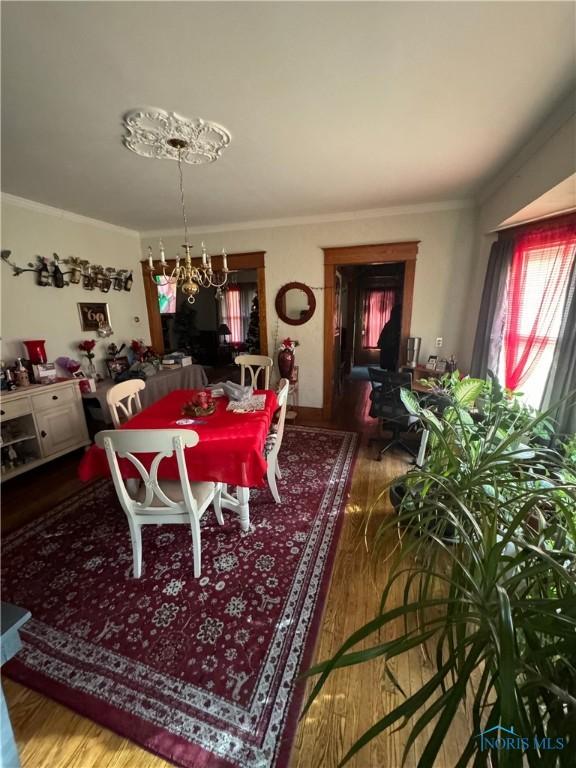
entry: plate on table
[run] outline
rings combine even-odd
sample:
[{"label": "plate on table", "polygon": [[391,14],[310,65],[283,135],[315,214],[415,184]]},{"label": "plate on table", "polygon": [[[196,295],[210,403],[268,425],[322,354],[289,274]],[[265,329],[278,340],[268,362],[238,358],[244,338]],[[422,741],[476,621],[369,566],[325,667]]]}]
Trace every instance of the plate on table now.
[{"label": "plate on table", "polygon": [[207,424],[206,420],[201,419],[183,418],[176,421],[175,423],[180,426],[185,426],[201,424]]}]

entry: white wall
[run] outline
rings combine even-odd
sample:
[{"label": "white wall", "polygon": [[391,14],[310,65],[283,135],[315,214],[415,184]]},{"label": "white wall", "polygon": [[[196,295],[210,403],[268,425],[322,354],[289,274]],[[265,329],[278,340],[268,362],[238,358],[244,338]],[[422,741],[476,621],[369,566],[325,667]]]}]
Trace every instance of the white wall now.
[{"label": "white wall", "polygon": [[[324,266],[322,247],[420,240],[417,264],[411,333],[422,337],[421,361],[434,351],[434,341],[437,336],[444,336],[443,356],[454,354],[465,368],[469,362],[470,350],[462,343],[461,331],[466,313],[474,228],[474,211],[467,207],[443,207],[439,205],[415,206],[405,212],[375,217],[226,231],[195,233],[192,240],[197,246],[193,252],[198,256],[200,243],[203,239],[210,253],[219,253],[223,246],[230,253],[265,251],[268,332],[270,352],[277,349],[278,341],[288,335],[300,342],[296,355],[300,376],[300,405],[321,408],[323,396],[323,300]],[[274,306],[275,294],[284,284],[292,281],[302,281],[313,288],[317,301],[316,313],[309,322],[301,326],[287,326],[278,320]],[[168,254],[176,253],[182,240],[182,234],[164,233],[162,237]],[[142,236],[142,256],[150,244],[157,255],[159,234]]]},{"label": "white wall", "polygon": [[498,235],[493,231],[507,219],[576,172],[576,93],[571,93],[549,116],[532,138],[509,160],[495,178],[490,181],[479,195],[479,203],[477,211],[477,228],[474,246],[474,266],[468,294],[469,311],[462,339],[463,346],[471,350],[473,345],[480,302],[491,245]]},{"label": "white wall", "polygon": [[140,243],[137,233],[114,227],[50,208],[7,197],[2,199],[2,249],[12,250],[11,260],[22,267],[35,260],[36,254],[51,258],[53,251],[62,259],[73,255],[95,264],[133,270],[134,284],[131,292],[110,290],[106,295],[97,290],[87,291],[79,285],[70,285],[63,288],[41,287],[36,284],[36,275],[27,272],[15,278],[7,263],[0,264],[1,298],[2,359],[11,365],[16,357],[25,356],[25,349],[21,342],[26,339],[45,339],[48,360],[53,361],[61,355],[79,359],[78,343],[84,339],[97,339],[96,333],[81,332],[77,302],[108,302],[114,335],[106,340],[98,339],[95,350],[97,369],[102,370],[107,344],[113,341],[117,344],[137,338],[150,342],[147,314],[140,265]]}]

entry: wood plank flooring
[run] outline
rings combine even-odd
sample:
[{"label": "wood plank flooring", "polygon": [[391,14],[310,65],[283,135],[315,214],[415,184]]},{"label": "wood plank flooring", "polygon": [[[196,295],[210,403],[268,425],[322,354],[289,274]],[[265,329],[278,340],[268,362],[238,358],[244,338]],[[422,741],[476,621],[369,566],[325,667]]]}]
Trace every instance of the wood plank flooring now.
[{"label": "wood plank flooring", "polygon": [[[316,649],[316,660],[331,656],[350,634],[375,615],[387,573],[386,558],[395,542],[390,540],[377,555],[370,544],[373,532],[391,509],[386,499],[377,503],[368,522],[368,511],[387,481],[404,471],[407,465],[403,454],[393,453],[380,462],[374,460],[376,448],[368,446],[368,439],[376,434],[376,424],[367,414],[369,385],[365,382],[354,381],[346,384],[334,418],[329,424],[307,421],[308,425],[357,430],[362,433],[362,443],[355,469],[322,625]],[[23,768],[159,768],[169,764],[111,732],[35,692],[3,678],[3,683],[19,748]],[[399,694],[386,682],[381,661],[376,661],[334,673],[306,716],[300,722],[291,759],[291,768],[335,768],[355,739],[400,701]],[[3,530],[15,527],[40,514],[77,490],[75,474],[78,456],[61,459],[53,472],[29,477],[27,482],[14,485],[7,483],[3,493]],[[407,731],[398,731],[380,736],[350,761],[351,768],[400,768]],[[392,670],[408,693],[419,686],[429,673],[418,650],[395,661]],[[456,745],[470,733],[463,717],[453,730],[451,742],[443,747],[434,768],[453,768],[457,760]],[[416,766],[421,741],[410,750],[406,764],[410,768]]]}]

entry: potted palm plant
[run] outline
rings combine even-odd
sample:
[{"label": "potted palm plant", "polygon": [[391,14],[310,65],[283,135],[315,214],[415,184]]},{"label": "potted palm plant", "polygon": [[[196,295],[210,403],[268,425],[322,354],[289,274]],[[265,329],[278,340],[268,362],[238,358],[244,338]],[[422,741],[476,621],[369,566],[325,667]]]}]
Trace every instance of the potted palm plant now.
[{"label": "potted palm plant", "polygon": [[[419,768],[431,768],[459,710],[467,707],[471,731],[455,766],[572,766],[576,734],[576,469],[569,451],[557,451],[541,442],[548,416],[522,411],[511,415],[510,404],[497,385],[471,380],[455,385],[450,404],[440,417],[422,406],[408,392],[404,399],[409,409],[418,414],[431,435],[429,460],[399,478],[405,489],[394,515],[377,530],[376,546],[401,527],[401,551],[389,571],[378,615],[348,638],[335,655],[312,668],[307,675],[319,676],[307,704],[308,708],[333,670],[381,657],[391,681],[403,695],[402,701],[361,735],[342,760],[342,765],[380,733],[392,727],[407,728],[403,763],[417,738],[425,741],[418,763]],[[388,664],[419,645],[430,660],[431,673],[421,686],[405,695]],[[485,749],[479,734],[501,728],[522,736],[515,749]],[[483,397],[483,419],[473,420],[469,409]],[[405,601],[400,606],[391,599],[400,586]]]}]

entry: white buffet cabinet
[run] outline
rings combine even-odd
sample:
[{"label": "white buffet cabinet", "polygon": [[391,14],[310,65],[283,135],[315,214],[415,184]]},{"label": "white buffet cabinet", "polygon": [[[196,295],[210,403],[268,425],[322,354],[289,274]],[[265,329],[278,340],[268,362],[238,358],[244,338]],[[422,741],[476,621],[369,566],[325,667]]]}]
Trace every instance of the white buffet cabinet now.
[{"label": "white buffet cabinet", "polygon": [[78,381],[67,380],[47,385],[34,385],[11,392],[3,392],[0,403],[2,474],[4,480],[27,471],[73,450],[90,444]]}]

